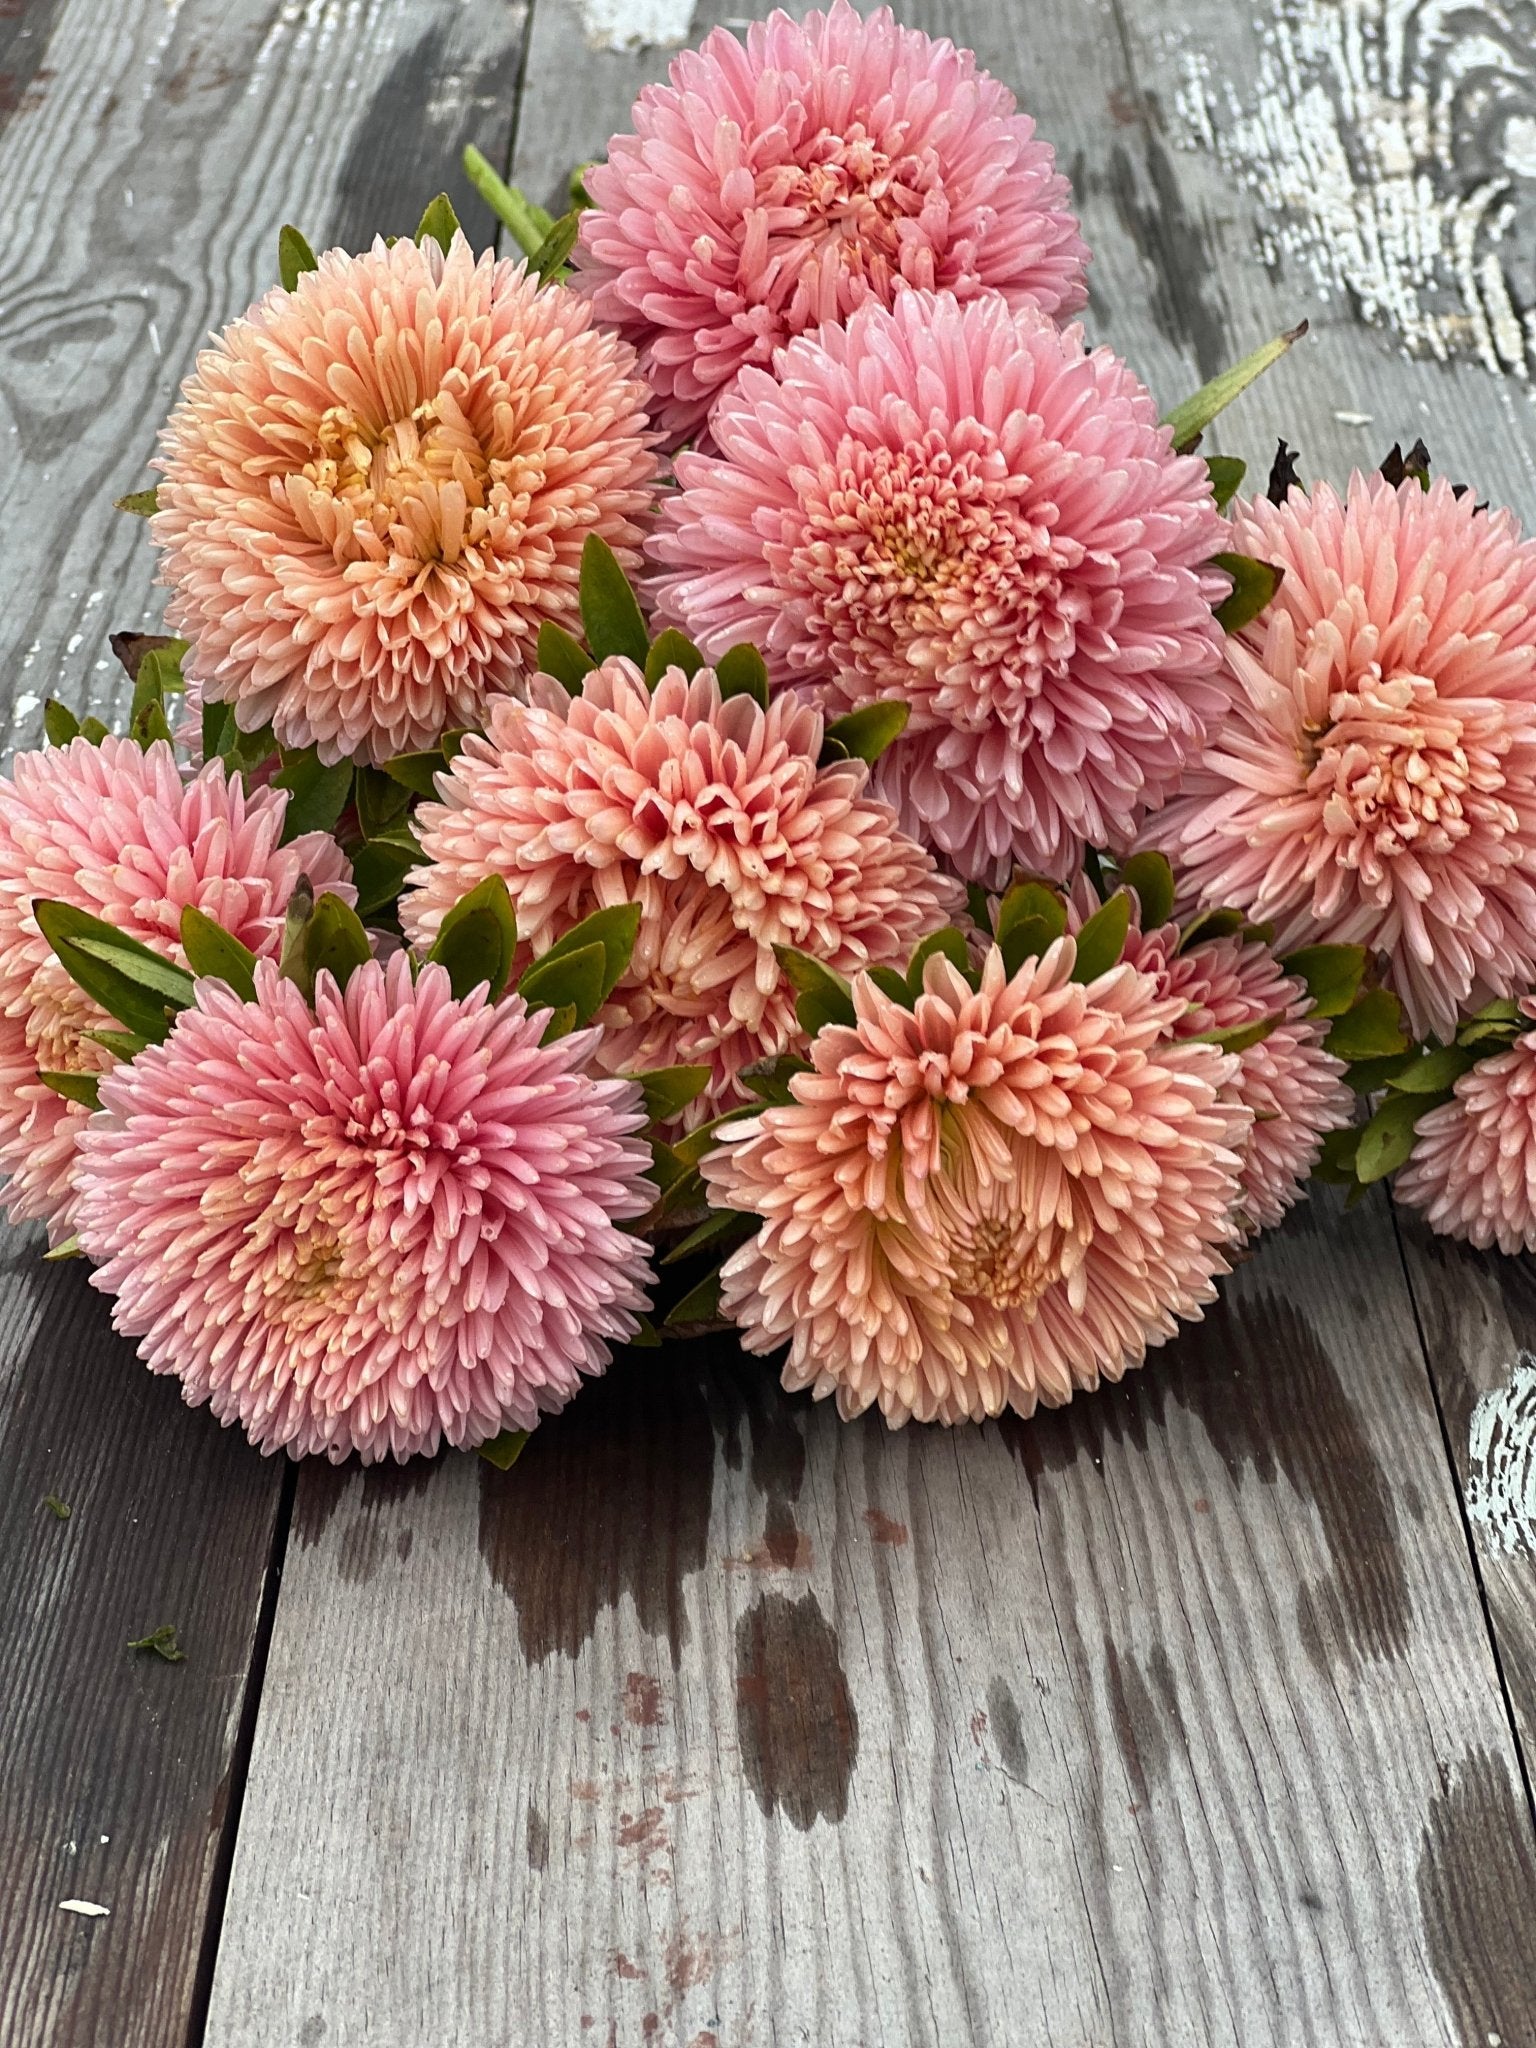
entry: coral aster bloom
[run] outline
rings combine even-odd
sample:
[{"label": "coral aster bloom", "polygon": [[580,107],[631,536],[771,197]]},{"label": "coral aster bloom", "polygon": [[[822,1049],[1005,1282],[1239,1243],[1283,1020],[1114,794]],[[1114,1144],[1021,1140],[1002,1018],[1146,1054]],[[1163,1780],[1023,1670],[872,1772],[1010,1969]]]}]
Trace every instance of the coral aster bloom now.
[{"label": "coral aster bloom", "polygon": [[775,345],[870,301],[889,302],[902,286],[947,287],[964,299],[991,288],[1015,304],[1063,316],[1083,306],[1086,253],[1055,159],[1006,89],[951,44],[896,25],[887,8],[863,21],[844,0],[797,23],[781,11],[749,27],[744,48],[722,29],[673,62],[669,84],[647,86],[634,107],[635,134],[613,138],[607,160],[585,176],[595,208],[583,216],[578,285],[592,293],[599,314],[635,342],[658,396],[661,425],[675,441],[701,427],[717,395],[745,364],[769,364]]},{"label": "coral aster bloom", "polygon": [[187,1401],[241,1426],[262,1450],[378,1460],[479,1443],[557,1409],[608,1361],[607,1340],[631,1336],[645,1299],[647,1248],[619,1225],[653,1200],[638,1088],[586,1072],[593,1033],[540,1044],[546,1017],[513,996],[491,1007],[482,990],[456,1002],[444,968],[428,965],[415,983],[404,955],[356,969],[343,994],[322,974],[314,1007],[268,963],[258,969],[254,1003],[206,979],[166,1041],[103,1079],[102,1107],[82,1140],[79,1234],[122,1333],[137,1337],[150,1368],[180,1378]]},{"label": "coral aster bloom", "polygon": [[784,1384],[836,1397],[845,1417],[877,1404],[888,1421],[968,1419],[1066,1402],[1074,1390],[1119,1377],[1211,1298],[1235,1234],[1240,1145],[1249,1114],[1223,1096],[1237,1061],[1208,1044],[1171,1044],[1180,999],[1158,995],[1153,978],[1121,963],[1085,986],[1070,981],[1076,942],[1064,937],[1008,980],[999,949],[989,948],[976,992],[942,956],[929,960],[915,1013],[887,997],[865,976],[854,982],[855,1025],[826,1027],[812,1044],[813,1070],[791,1080],[794,1101],[728,1127],[703,1167],[715,1202],[763,1217],[758,1234],[725,1263],[722,1301],[752,1352],[790,1343]]},{"label": "coral aster bloom", "polygon": [[637,901],[643,912],[630,969],[602,1013],[601,1062],[615,1073],[683,1062],[710,1065],[714,1082],[689,1111],[694,1122],[735,1100],[740,1066],[798,1043],[794,999],[771,948],[791,943],[847,974],[867,964],[904,964],[914,943],[961,906],[962,892],[899,830],[888,807],[866,795],[867,768],[855,760],[817,767],[823,731],[820,714],[787,698],[764,710],[747,694],[723,701],[712,671],[667,671],[652,694],[634,664],[618,656],[589,674],[575,699],[548,676],[533,679],[528,705],[497,704],[485,738],[472,736],[439,785],[443,802],[420,809],[416,823],[428,864],[411,875],[401,914],[408,937],[428,944],[448,908],[489,873],[505,878],[529,955],[539,955],[593,909]]},{"label": "coral aster bloom", "polygon": [[654,548],[664,567],[660,604],[711,655],[746,637],[767,648],[775,681],[821,684],[832,715],[883,697],[911,702],[908,734],[881,759],[878,785],[917,832],[972,879],[999,883],[1016,862],[1066,877],[1084,844],[1128,838],[1139,812],[1164,800],[1228,699],[1220,674],[1222,633],[1211,612],[1230,585],[1207,561],[1225,542],[1203,461],[1174,456],[1151,397],[1117,358],[993,297],[960,306],[951,296],[911,292],[786,348],[773,375],[749,370],[713,417],[719,456],[685,455]]},{"label": "coral aster bloom", "polygon": [[89,1111],[43,1085],[38,1072],[103,1073],[114,1056],[86,1033],[114,1025],[60,965],[32,915],[34,899],[61,899],[178,960],[181,912],[191,903],[219,922],[259,956],[277,951],[288,901],[302,871],[319,890],[333,889],[351,899],[348,864],[329,836],[315,832],[279,845],[288,796],[281,789],[248,792],[216,762],[184,783],[169,746],[160,741],[145,751],[126,739],[108,737],[98,747],[79,737],[66,747],[19,754],[0,786],[0,1171],[11,1177],[4,1204],[12,1221],[49,1219],[56,1239],[69,1235],[75,1141]]},{"label": "coral aster bloom", "polygon": [[1263,502],[1236,508],[1235,546],[1280,564],[1286,572],[1274,604],[1229,647],[1229,662],[1240,693],[1231,721],[1150,832],[1203,901],[1237,904],[1276,925],[1278,951],[1313,941],[1362,943],[1389,956],[1388,982],[1402,998],[1416,1033],[1450,1037],[1458,1010],[1477,990],[1507,997],[1536,979],[1536,542],[1524,541],[1508,512],[1482,513],[1440,481],[1428,490],[1355,476],[1344,501],[1326,484],[1277,508]]},{"label": "coral aster bloom", "polygon": [[1170,924],[1148,933],[1131,930],[1122,958],[1155,978],[1159,996],[1177,997],[1184,1007],[1171,1033],[1177,1042],[1210,1033],[1238,1031],[1272,1017],[1280,1019],[1263,1039],[1239,1051],[1237,1071],[1224,1092],[1254,1116],[1242,1143],[1241,1220],[1249,1235],[1277,1224],[1301,1194],[1320,1153],[1323,1136],[1349,1121],[1354,1098],[1343,1078],[1344,1064],[1323,1049],[1329,1024],[1309,1014],[1313,1005],[1303,982],[1285,974],[1266,945],[1237,935],[1197,942],[1179,953],[1179,927]]},{"label": "coral aster bloom", "polygon": [[[1504,1252],[1536,1251],[1536,1032],[1525,1031],[1510,1048],[1476,1065],[1456,1081],[1452,1099],[1430,1110],[1418,1125],[1414,1150],[1394,1181],[1394,1195],[1423,1212],[1436,1233],[1465,1239],[1480,1250],[1496,1245]],[[1536,1025],[1536,997],[1520,1000],[1521,1015]]]},{"label": "coral aster bloom", "polygon": [[656,465],[644,437],[645,391],[628,345],[593,327],[590,306],[570,291],[541,287],[516,264],[475,259],[460,236],[450,252],[405,240],[353,257],[333,250],[289,292],[273,290],[203,353],[164,432],[153,537],[164,552],[162,578],[174,589],[166,620],[192,643],[185,670],[209,699],[234,702],[246,730],[271,722],[283,745],[318,744],[325,761],[360,753],[375,761],[433,745],[446,728],[482,724],[488,699],[521,683],[544,619],[576,624],[578,567],[586,535],[600,534],[629,562]]}]

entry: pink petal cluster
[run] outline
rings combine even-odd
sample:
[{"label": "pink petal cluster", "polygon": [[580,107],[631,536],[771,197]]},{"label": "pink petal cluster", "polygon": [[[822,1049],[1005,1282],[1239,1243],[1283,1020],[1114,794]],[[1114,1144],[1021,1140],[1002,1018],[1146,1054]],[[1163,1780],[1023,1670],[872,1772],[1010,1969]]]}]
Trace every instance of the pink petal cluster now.
[{"label": "pink petal cluster", "polygon": [[613,138],[606,162],[585,174],[595,208],[583,216],[577,278],[602,317],[632,341],[658,397],[658,420],[674,442],[701,428],[716,397],[745,365],[767,365],[783,341],[871,302],[889,303],[902,287],[944,287],[965,299],[987,289],[1059,317],[1083,306],[1086,250],[1052,153],[1006,89],[953,44],[897,25],[884,7],[863,21],[845,0],[797,22],[781,11],[748,27],[745,48],[722,29],[672,63],[669,84],[647,86],[634,107],[635,133]]},{"label": "pink petal cluster", "polygon": [[1343,500],[1328,486],[1235,508],[1234,546],[1284,568],[1276,600],[1227,650],[1236,699],[1231,719],[1149,832],[1202,902],[1234,904],[1275,925],[1277,951],[1322,941],[1361,943],[1388,956],[1387,983],[1400,995],[1415,1032],[1449,1039],[1462,1005],[1523,992],[1536,977],[1536,542],[1523,540],[1510,513],[1480,511],[1441,480],[1429,489],[1354,476]]},{"label": "pink petal cluster", "polygon": [[585,537],[597,533],[631,563],[656,469],[643,418],[648,396],[628,345],[595,327],[587,302],[506,262],[479,260],[460,236],[449,251],[403,239],[355,257],[333,250],[289,292],[273,290],[201,355],[163,434],[154,539],[163,552],[162,579],[173,588],[166,621],[192,643],[185,670],[210,700],[234,702],[242,729],[271,724],[283,746],[317,745],[326,762],[357,754],[374,761],[434,745],[445,729],[482,724],[489,700],[522,684],[544,619],[576,625],[579,564]]},{"label": "pink petal cluster", "polygon": [[748,370],[713,415],[717,455],[685,454],[653,548],[665,571],[657,587],[662,616],[685,627],[711,657],[743,638],[766,648],[775,682],[815,686],[831,716],[887,697],[911,703],[908,734],[880,760],[878,784],[906,825],[970,878],[1000,884],[1016,862],[1064,877],[1078,865],[1083,845],[1127,840],[1142,812],[1166,800],[1226,706],[1221,630],[1211,613],[1230,585],[1208,562],[1226,543],[1203,461],[1174,455],[1152,398],[1117,357],[993,296],[970,302],[914,291],[786,347],[770,374]]},{"label": "pink petal cluster", "polygon": [[[1482,1061],[1457,1080],[1452,1099],[1429,1111],[1418,1123],[1413,1153],[1394,1181],[1394,1197],[1423,1212],[1435,1233],[1464,1239],[1481,1251],[1495,1245],[1505,1253],[1536,1251],[1536,1031],[1525,1031],[1509,1049]],[[1536,1027],[1536,997],[1525,996],[1518,1005],[1524,1018]]]},{"label": "pink petal cluster", "polygon": [[115,1057],[86,1033],[116,1026],[59,964],[32,913],[36,898],[63,900],[179,961],[181,911],[194,904],[261,957],[279,949],[286,907],[301,872],[316,886],[352,898],[349,866],[330,837],[314,832],[280,845],[288,794],[280,790],[248,791],[216,761],[185,782],[168,745],[159,741],[146,750],[125,739],[109,737],[98,746],[78,737],[66,746],[19,754],[0,786],[0,1172],[10,1176],[4,1206],[12,1221],[46,1219],[56,1240],[70,1235],[76,1140],[90,1112],[39,1081],[39,1072],[102,1074]]},{"label": "pink petal cluster", "polygon": [[1146,933],[1132,927],[1122,958],[1153,978],[1160,996],[1177,998],[1183,1007],[1171,1033],[1176,1042],[1212,1033],[1239,1031],[1268,1019],[1279,1019],[1261,1040],[1239,1050],[1237,1070],[1224,1092],[1254,1118],[1242,1141],[1241,1220],[1247,1235],[1276,1225],[1303,1192],[1327,1133],[1349,1122],[1355,1098],[1344,1079],[1344,1064],[1324,1049],[1329,1024],[1311,1015],[1312,1001],[1302,980],[1285,973],[1266,944],[1237,935],[1198,941],[1181,953],[1179,926],[1172,923]]},{"label": "pink petal cluster", "polygon": [[78,1231],[121,1332],[138,1338],[150,1369],[180,1378],[187,1401],[241,1426],[262,1450],[375,1460],[474,1445],[560,1408],[608,1359],[608,1341],[632,1336],[646,1299],[647,1248],[620,1225],[654,1200],[638,1087],[589,1075],[590,1032],[541,1044],[546,1017],[514,996],[492,1007],[481,991],[456,1002],[445,969],[427,965],[416,982],[404,955],[355,970],[343,994],[322,974],[313,1006],[268,963],[258,968],[254,1003],[206,979],[165,1042],[102,1080],[102,1109],[83,1137]]},{"label": "pink petal cluster", "polygon": [[824,733],[820,714],[789,697],[764,710],[745,693],[724,700],[712,670],[666,672],[651,692],[635,664],[616,656],[589,673],[575,698],[550,677],[534,677],[527,704],[497,703],[485,737],[471,736],[439,786],[442,802],[421,807],[416,821],[427,864],[410,875],[401,915],[408,938],[427,945],[452,904],[488,874],[503,876],[513,900],[526,959],[541,953],[593,910],[635,901],[643,911],[631,966],[597,1020],[605,1027],[597,1059],[613,1073],[693,1062],[713,1068],[713,1082],[689,1110],[694,1123],[740,1099],[740,1067],[800,1043],[792,995],[772,948],[792,944],[847,974],[871,963],[904,965],[914,944],[960,908],[963,892],[899,831],[890,808],[866,794],[868,769],[858,760],[817,766]]},{"label": "pink petal cluster", "polygon": [[883,994],[867,976],[854,982],[855,1025],[825,1027],[812,1044],[813,1070],[790,1081],[794,1101],[727,1127],[703,1166],[714,1202],[762,1217],[759,1232],[724,1264],[722,1302],[752,1352],[788,1345],[784,1385],[835,1397],[845,1418],[876,1404],[888,1421],[956,1421],[1066,1402],[1075,1390],[1118,1378],[1211,1299],[1234,1242],[1246,1111],[1228,1098],[1237,1060],[1208,1044],[1171,1042],[1182,1001],[1159,993],[1154,978],[1122,963],[1085,985],[1071,981],[1076,943],[1067,936],[1008,978],[998,948],[989,948],[974,992],[947,959],[931,958],[914,1012]]}]

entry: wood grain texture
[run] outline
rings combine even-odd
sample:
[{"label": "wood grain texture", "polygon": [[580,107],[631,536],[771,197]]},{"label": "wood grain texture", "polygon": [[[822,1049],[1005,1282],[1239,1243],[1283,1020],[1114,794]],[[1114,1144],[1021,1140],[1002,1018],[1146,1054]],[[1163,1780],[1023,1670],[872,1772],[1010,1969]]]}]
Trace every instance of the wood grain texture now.
[{"label": "wood grain texture", "polygon": [[[283,1476],[203,1415],[189,1414],[172,1384],[153,1380],[107,1327],[107,1308],[78,1265],[44,1266],[31,1233],[7,1235],[0,1291],[0,1558],[0,1640],[8,1646],[0,1678],[0,2031],[7,2048],[57,2048],[110,2041],[125,2048],[163,2048],[182,2041],[195,2008],[206,1915],[225,1839],[236,1745]],[[187,1661],[175,1665],[126,1646],[168,1622],[178,1626]],[[105,1905],[108,1916],[88,1918],[59,1909],[66,1899]],[[44,1503],[51,1493],[71,1509],[62,1521]]]},{"label": "wood grain texture", "polygon": [[476,237],[487,238],[492,220],[457,172],[462,142],[474,138],[496,159],[506,155],[526,24],[523,0],[112,0],[26,0],[19,19],[3,10],[0,50],[24,84],[0,91],[0,184],[10,221],[26,225],[0,249],[0,517],[6,533],[7,601],[0,615],[0,669],[13,696],[10,745],[35,743],[46,696],[120,703],[126,689],[107,653],[106,632],[156,619],[160,606],[142,522],[112,510],[113,497],[145,484],[155,434],[202,339],[275,281],[277,229],[291,219],[318,245],[413,229],[426,200],[446,183]]},{"label": "wood grain texture", "polygon": [[[50,692],[110,714],[126,683],[107,649],[107,631],[150,616],[150,556],[142,524],[110,509],[114,493],[137,483],[156,428],[204,330],[237,312],[273,279],[278,225],[295,218],[321,242],[413,227],[424,200],[447,181],[471,222],[479,206],[451,174],[470,134],[505,160],[526,12],[504,0],[234,0],[29,1],[0,11],[0,182],[10,218],[27,224],[0,252],[0,499],[6,526],[7,598],[0,624],[17,739],[37,736],[39,699]],[[244,1756],[240,1732],[286,1473],[178,1402],[114,1337],[81,1269],[41,1266],[36,1233],[0,1238],[0,1628],[9,1651],[0,1680],[0,2038],[8,2048],[172,2048],[198,2032]],[[186,1663],[130,1655],[125,1644],[168,1621],[180,1626]],[[70,1897],[108,1906],[99,1919],[59,1911]],[[42,1505],[52,1490],[74,1510],[62,1523]]]},{"label": "wood grain texture", "polygon": [[1525,1966],[1536,1904],[1529,1822],[1388,1218],[1372,1206],[1341,1236],[1326,1209],[1301,1216],[1235,1278],[1225,1308],[1133,1380],[1038,1421],[964,1432],[841,1425],[729,1351],[633,1356],[537,1437],[511,1474],[459,1457],[394,1478],[304,1469],[210,2011],[208,2048],[314,2043],[754,2044],[1244,2043],[1523,2042],[1536,2032],[1536,1979]]}]

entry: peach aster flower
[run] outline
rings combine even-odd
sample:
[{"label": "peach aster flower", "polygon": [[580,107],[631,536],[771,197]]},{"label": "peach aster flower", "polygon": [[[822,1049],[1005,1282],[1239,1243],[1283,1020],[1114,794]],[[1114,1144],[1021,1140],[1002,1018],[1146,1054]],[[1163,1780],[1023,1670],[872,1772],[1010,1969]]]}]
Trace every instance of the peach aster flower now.
[{"label": "peach aster flower", "polygon": [[352,898],[349,864],[329,836],[312,832],[280,845],[288,798],[282,790],[248,791],[216,761],[184,782],[169,745],[158,741],[146,751],[127,739],[108,737],[97,746],[80,737],[63,747],[19,754],[0,784],[0,1172],[10,1176],[4,1207],[13,1222],[46,1218],[56,1241],[71,1234],[76,1140],[90,1112],[42,1083],[39,1072],[103,1074],[115,1057],[88,1033],[116,1026],[60,965],[32,915],[35,899],[56,899],[88,912],[179,962],[181,911],[195,904],[260,957],[277,952],[289,899],[301,872],[316,886]]},{"label": "peach aster flower", "polygon": [[1182,1000],[1158,994],[1155,979],[1122,962],[1085,985],[1072,981],[1076,941],[1066,936],[1008,978],[999,948],[989,948],[974,991],[945,957],[930,958],[916,1009],[904,1008],[862,975],[853,982],[854,1025],[824,1027],[811,1046],[812,1069],[789,1082],[794,1101],[725,1127],[703,1167],[713,1201],[763,1218],[756,1235],[724,1264],[722,1303],[753,1353],[789,1346],[784,1385],[835,1397],[845,1418],[876,1404],[889,1422],[963,1420],[1067,1402],[1074,1391],[1118,1378],[1211,1299],[1236,1237],[1241,1147],[1250,1115],[1226,1095],[1237,1061],[1210,1044],[1171,1042]]},{"label": "peach aster flower", "polygon": [[592,1032],[540,1044],[547,1017],[513,996],[492,1007],[481,990],[456,1002],[445,969],[428,964],[416,981],[404,954],[357,968],[343,993],[322,973],[313,1006],[267,962],[258,968],[254,1003],[207,979],[165,1042],[103,1078],[102,1107],[81,1142],[79,1233],[121,1333],[138,1338],[148,1366],[181,1379],[186,1400],[242,1427],[262,1450],[379,1460],[478,1444],[560,1408],[609,1359],[608,1342],[633,1335],[646,1298],[647,1247],[622,1225],[654,1200],[638,1087],[588,1074]]},{"label": "peach aster flower", "polygon": [[184,667],[206,699],[233,702],[245,730],[271,723],[283,746],[317,745],[326,762],[357,754],[374,762],[434,745],[445,729],[481,725],[490,701],[522,684],[544,619],[576,625],[579,564],[586,535],[599,534],[631,565],[656,468],[643,423],[647,396],[627,344],[595,327],[586,301],[486,255],[477,263],[461,235],[446,256],[434,241],[378,243],[358,257],[333,250],[289,292],[274,289],[203,352],[163,433],[154,539],[163,552],[162,579],[173,587],[166,622],[192,644]]},{"label": "peach aster flower", "polygon": [[1238,691],[1230,720],[1148,832],[1202,902],[1234,904],[1276,927],[1277,952],[1314,942],[1362,943],[1387,957],[1386,983],[1401,997],[1415,1034],[1451,1038],[1459,1011],[1491,996],[1522,994],[1536,978],[1536,550],[1506,511],[1483,512],[1441,480],[1430,487],[1354,476],[1343,500],[1326,483],[1277,507],[1263,501],[1234,508],[1234,546],[1280,564],[1285,576],[1270,608],[1228,646],[1228,662]]},{"label": "peach aster flower", "polygon": [[712,670],[669,670],[650,691],[636,666],[617,656],[590,673],[575,698],[550,677],[534,677],[527,704],[497,703],[485,737],[471,736],[439,786],[442,801],[416,814],[426,865],[410,875],[401,918],[411,940],[429,944],[446,910],[489,873],[502,875],[512,897],[526,958],[540,954],[594,909],[638,901],[642,914],[631,966],[598,1019],[605,1028],[597,1059],[615,1073],[688,1062],[711,1066],[713,1083],[688,1111],[692,1123],[740,1099],[740,1067],[800,1043],[793,996],[774,954],[774,944],[794,945],[848,974],[870,963],[904,965],[914,944],[960,908],[964,895],[898,827],[889,808],[866,794],[868,769],[858,760],[817,766],[823,735],[821,715],[789,698],[764,710],[747,694],[723,700]]},{"label": "peach aster flower", "polygon": [[873,302],[889,302],[903,286],[946,287],[963,299],[994,289],[1009,303],[1064,317],[1084,305],[1084,249],[1065,178],[1006,88],[951,43],[897,25],[885,7],[864,20],[843,0],[798,22],[781,11],[748,26],[745,47],[720,28],[672,63],[669,83],[647,86],[634,107],[635,133],[613,138],[606,161],[585,174],[594,209],[583,215],[577,279],[599,312],[638,347],[666,435],[678,441],[703,426],[713,401],[745,364],[767,365],[783,340]]},{"label": "peach aster flower", "polygon": [[[1394,1196],[1424,1213],[1434,1232],[1466,1240],[1478,1250],[1496,1246],[1505,1253],[1536,1251],[1536,1031],[1525,1030],[1510,1048],[1478,1063],[1456,1081],[1451,1099],[1429,1111],[1418,1125],[1412,1154],[1394,1180]],[[1536,998],[1524,995],[1518,1004],[1523,1018],[1536,1027]]]}]

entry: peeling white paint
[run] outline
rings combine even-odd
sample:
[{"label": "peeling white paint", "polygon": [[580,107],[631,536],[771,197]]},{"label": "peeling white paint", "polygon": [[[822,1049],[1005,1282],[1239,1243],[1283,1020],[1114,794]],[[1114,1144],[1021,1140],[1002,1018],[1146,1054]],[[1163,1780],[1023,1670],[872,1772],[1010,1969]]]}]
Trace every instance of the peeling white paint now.
[{"label": "peeling white paint", "polygon": [[694,0],[576,0],[586,41],[591,48],[617,52],[630,52],[652,47],[678,47],[689,40]]},{"label": "peeling white paint", "polygon": [[1272,0],[1275,12],[1258,26],[1258,48],[1245,84],[1218,77],[1208,54],[1182,52],[1178,107],[1185,145],[1213,152],[1260,196],[1269,257],[1302,262],[1325,294],[1353,293],[1365,319],[1394,328],[1412,350],[1444,360],[1470,354],[1494,371],[1536,377],[1536,59],[1527,0]]},{"label": "peeling white paint", "polygon": [[95,1918],[109,1916],[110,1908],[98,1903],[80,1899],[67,1899],[59,1903],[59,1910],[74,1913],[84,1917]]},{"label": "peeling white paint", "polygon": [[1468,1515],[1493,1552],[1536,1552],[1536,1356],[1522,1351],[1505,1383],[1480,1397],[1473,1411],[1469,1440]]}]

